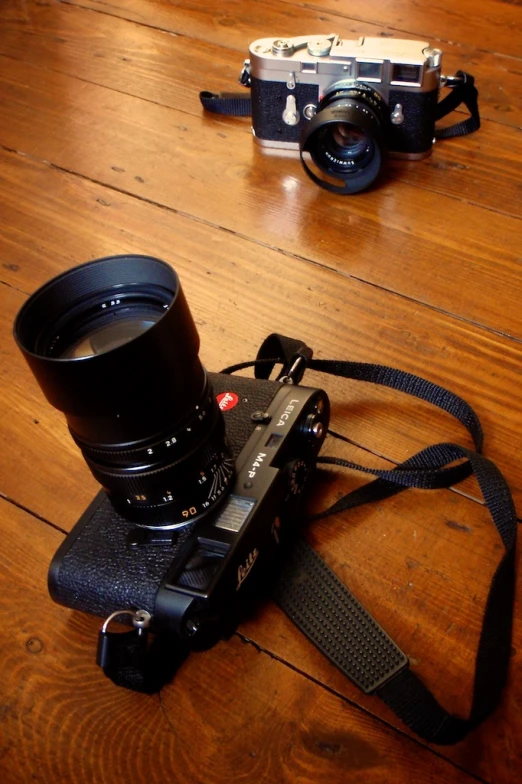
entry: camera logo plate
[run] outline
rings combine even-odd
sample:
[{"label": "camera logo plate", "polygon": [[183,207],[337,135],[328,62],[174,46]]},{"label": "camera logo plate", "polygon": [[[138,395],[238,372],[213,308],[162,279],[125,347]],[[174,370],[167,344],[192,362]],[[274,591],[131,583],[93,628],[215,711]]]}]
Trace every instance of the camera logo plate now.
[{"label": "camera logo plate", "polygon": [[220,394],[216,396],[217,403],[221,411],[226,411],[231,409],[235,407],[239,401],[238,395],[236,393],[229,391]]}]

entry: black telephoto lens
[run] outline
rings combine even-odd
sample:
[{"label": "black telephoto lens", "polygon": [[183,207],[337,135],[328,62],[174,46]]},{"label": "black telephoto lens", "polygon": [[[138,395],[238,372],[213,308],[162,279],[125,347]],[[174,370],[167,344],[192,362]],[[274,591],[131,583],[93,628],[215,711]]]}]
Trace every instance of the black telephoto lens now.
[{"label": "black telephoto lens", "polygon": [[176,273],[166,262],[147,256],[127,255],[94,260],[61,274],[36,291],[21,308],[14,325],[15,339],[48,401],[65,414],[69,429],[94,476],[106,490],[115,508],[126,518],[147,527],[174,528],[191,522],[212,509],[224,496],[234,474],[233,461],[225,444],[224,423],[206,372],[199,359],[199,337]]},{"label": "black telephoto lens", "polygon": [[[312,180],[326,189],[337,193],[352,194],[368,188],[379,175],[386,148],[384,128],[386,121],[386,104],[379,94],[369,86],[362,83],[340,82],[332,87],[324,96],[313,119],[304,126],[300,144],[301,160],[306,171]],[[308,165],[303,153],[308,153],[319,170],[330,178],[343,183],[337,185],[315,173]]]}]

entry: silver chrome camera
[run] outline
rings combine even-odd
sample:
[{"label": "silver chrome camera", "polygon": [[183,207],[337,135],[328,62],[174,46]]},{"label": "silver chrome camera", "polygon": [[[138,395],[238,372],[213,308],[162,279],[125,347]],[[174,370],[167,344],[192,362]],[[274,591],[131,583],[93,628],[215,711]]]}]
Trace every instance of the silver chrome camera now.
[{"label": "silver chrome camera", "polygon": [[342,40],[337,34],[327,36],[303,36],[287,39],[262,38],[255,41],[249,47],[250,60],[246,61],[241,81],[251,85],[253,132],[256,142],[265,147],[299,150],[304,167],[311,178],[327,189],[338,190],[309,168],[307,152],[317,168],[329,177],[345,182],[339,192],[354,193],[369,187],[379,174],[386,153],[410,159],[419,159],[429,155],[433,142],[439,86],[445,82],[441,74],[442,52],[426,42],[361,36],[358,40]]}]

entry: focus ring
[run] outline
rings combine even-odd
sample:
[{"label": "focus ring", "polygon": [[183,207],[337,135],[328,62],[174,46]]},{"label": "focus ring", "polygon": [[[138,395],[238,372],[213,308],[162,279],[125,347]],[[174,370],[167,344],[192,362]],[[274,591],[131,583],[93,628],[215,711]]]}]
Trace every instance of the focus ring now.
[{"label": "focus ring", "polygon": [[219,415],[209,384],[207,383],[200,403],[196,405],[190,415],[181,427],[167,429],[160,437],[156,436],[149,440],[140,442],[140,446],[129,446],[121,448],[107,447],[99,445],[93,446],[84,442],[71,431],[71,435],[90,465],[100,466],[100,464],[111,466],[134,467],[141,464],[145,465],[158,464],[167,460],[171,463],[181,458],[188,450],[192,450],[203,434],[214,428]]},{"label": "focus ring", "polygon": [[160,485],[165,486],[165,477],[172,473],[171,486],[177,486],[186,487],[187,482],[195,481],[195,477],[222,454],[227,455],[223,450],[223,441],[219,432],[214,432],[189,454],[166,464],[133,468],[122,468],[107,466],[102,466],[86,458],[88,465],[96,479],[105,487],[109,487],[112,492],[117,492],[129,495],[136,493],[143,494],[146,486],[150,488]]}]

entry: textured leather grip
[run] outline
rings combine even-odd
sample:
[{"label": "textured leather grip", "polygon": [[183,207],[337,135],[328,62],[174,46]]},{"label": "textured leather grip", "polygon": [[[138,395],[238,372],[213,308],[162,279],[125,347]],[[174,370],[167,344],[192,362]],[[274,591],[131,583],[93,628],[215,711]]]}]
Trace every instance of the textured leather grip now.
[{"label": "textured leather grip", "polygon": [[307,637],[351,680],[366,693],[371,693],[387,682],[408,665],[407,657],[303,538],[299,537],[285,561],[283,573],[272,595],[277,603]]}]

